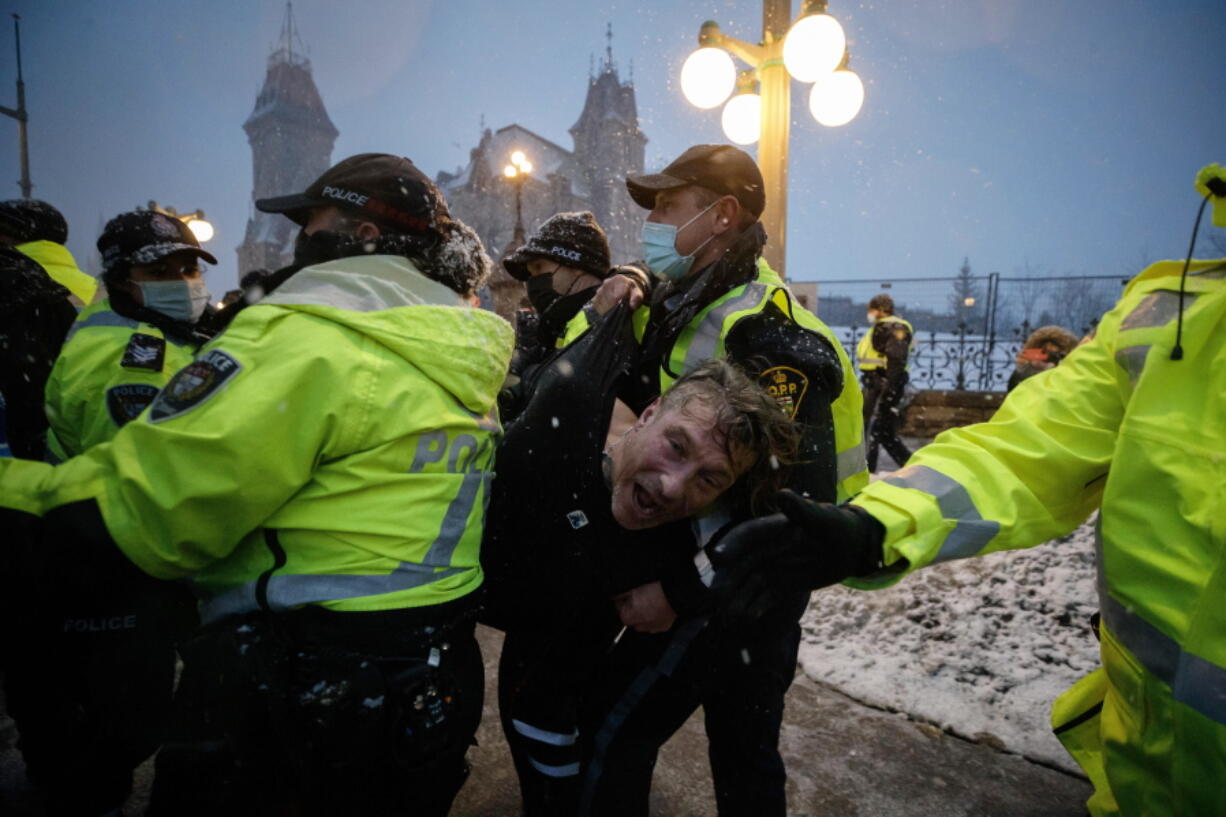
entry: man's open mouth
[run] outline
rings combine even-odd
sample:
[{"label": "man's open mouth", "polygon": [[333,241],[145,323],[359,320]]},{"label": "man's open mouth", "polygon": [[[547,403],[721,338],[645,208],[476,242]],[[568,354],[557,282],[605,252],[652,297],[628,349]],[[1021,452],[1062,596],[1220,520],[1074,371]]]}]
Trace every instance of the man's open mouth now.
[{"label": "man's open mouth", "polygon": [[649,517],[657,515],[663,511],[663,504],[655,497],[653,493],[636,482],[633,489],[633,496],[635,505],[637,510],[642,516]]}]

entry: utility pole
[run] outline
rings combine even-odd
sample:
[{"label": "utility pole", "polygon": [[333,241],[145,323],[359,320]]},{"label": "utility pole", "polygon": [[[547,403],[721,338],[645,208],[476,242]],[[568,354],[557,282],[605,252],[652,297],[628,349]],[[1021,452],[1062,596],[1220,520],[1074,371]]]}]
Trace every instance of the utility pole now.
[{"label": "utility pole", "polygon": [[0,112],[16,120],[18,124],[21,177],[19,184],[22,192],[22,197],[27,199],[31,198],[32,188],[29,173],[28,140],[27,128],[28,114],[25,105],[25,93],[21,57],[19,14],[13,13],[16,41],[17,75],[16,85],[17,95],[17,105],[16,110],[0,105]]}]

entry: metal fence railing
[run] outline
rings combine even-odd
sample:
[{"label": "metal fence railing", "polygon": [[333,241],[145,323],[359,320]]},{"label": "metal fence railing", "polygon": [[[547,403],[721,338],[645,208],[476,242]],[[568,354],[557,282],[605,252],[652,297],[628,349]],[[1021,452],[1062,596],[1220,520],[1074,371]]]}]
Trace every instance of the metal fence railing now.
[{"label": "metal fence railing", "polygon": [[1003,391],[1015,364],[1015,358],[1033,328],[1056,324],[1082,337],[1091,331],[1102,315],[1113,307],[1128,279],[1117,276],[1006,278],[994,273],[987,276],[962,276],[950,278],[903,278],[848,281],[795,282],[789,284],[800,300],[833,330],[854,360],[856,345],[868,328],[866,316],[869,299],[882,292],[894,299],[896,313],[913,324],[917,349],[911,363],[911,380],[919,388]]}]

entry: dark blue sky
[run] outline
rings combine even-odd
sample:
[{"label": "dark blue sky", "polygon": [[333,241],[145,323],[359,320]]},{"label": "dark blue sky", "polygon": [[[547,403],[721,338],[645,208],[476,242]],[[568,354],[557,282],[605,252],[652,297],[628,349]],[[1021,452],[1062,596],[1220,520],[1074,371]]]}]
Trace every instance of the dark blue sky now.
[{"label": "dark blue sky", "polygon": [[[794,84],[788,270],[798,280],[954,274],[966,255],[976,273],[1018,271],[1025,262],[1050,274],[1125,274],[1146,258],[1183,257],[1197,202],[1191,179],[1202,164],[1226,161],[1221,45],[1226,39],[1226,18],[1220,0],[1157,3],[1134,0],[831,0],[830,10],[849,31],[853,64],[868,87],[864,110],[850,125],[833,130],[815,124]],[[515,121],[569,148],[568,130],[581,111],[591,54],[604,55],[606,21],[614,24],[613,56],[624,74],[633,66],[649,170],[658,169],[691,143],[723,141],[718,112],[689,107],[680,93],[678,75],[703,19],[716,19],[728,34],[760,39],[760,1],[634,0],[568,2],[467,0],[296,0],[294,9],[326,107],[340,132],[333,159],[367,150],[406,154],[431,175],[463,164],[478,138],[480,117],[495,129]],[[202,207],[218,229],[210,247],[222,261],[209,283],[217,294],[233,285],[251,189],[251,154],[240,126],[252,108],[285,9],[282,0],[94,0],[5,3],[0,38],[0,104],[15,104],[11,11],[21,13],[35,194],[61,207],[73,227],[69,245],[84,266],[103,220],[152,199],[184,211]],[[15,122],[0,118],[0,197],[19,196]]]}]

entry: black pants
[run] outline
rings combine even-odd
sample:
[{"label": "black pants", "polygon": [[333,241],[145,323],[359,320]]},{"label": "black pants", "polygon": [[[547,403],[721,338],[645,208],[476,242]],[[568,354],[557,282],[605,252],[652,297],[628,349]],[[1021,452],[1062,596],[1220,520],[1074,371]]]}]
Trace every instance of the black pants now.
[{"label": "black pants", "polygon": [[16,722],[29,778],[45,795],[49,815],[99,814],[121,806],[131,791],[133,770],[157,749],[170,718],[175,668],[175,641],[191,630],[195,617],[195,600],[185,586],[151,580],[117,598],[74,596],[67,605],[52,607],[29,594],[19,624],[10,628],[15,634],[5,676],[7,708]]},{"label": "black pants", "polygon": [[584,753],[584,780],[580,814],[585,817],[643,817],[647,816],[651,779],[659,749],[701,704],[704,710],[711,766],[719,817],[786,817],[786,771],[777,747],[786,693],[794,677],[800,634],[798,621],[809,596],[792,598],[751,634],[741,635],[708,628],[702,618],[679,622],[669,633],[653,635],[628,632],[601,668],[587,703],[580,735]]},{"label": "black pants", "polygon": [[485,672],[470,617],[458,614],[455,604],[381,612],[331,612],[315,607],[278,615],[257,614],[214,624],[184,646],[185,668],[176,698],[178,722],[159,756],[149,815],[338,815],[445,817],[468,772],[465,756],[481,716]]},{"label": "black pants", "polygon": [[[901,422],[900,405],[908,378],[906,374],[893,383],[888,382],[884,370],[875,370],[865,373],[862,379],[864,386],[864,409],[869,437],[867,464],[870,473],[876,472],[880,448],[884,447],[900,468],[909,460],[911,453],[898,435],[898,428]],[[867,418],[872,414],[871,426]]]},{"label": "black pants", "polygon": [[499,705],[501,722],[517,772],[525,817],[573,817],[578,808],[580,789],[580,706],[602,656],[607,653],[621,625],[611,607],[606,601],[589,613],[573,617],[569,611],[564,620],[547,625],[514,627],[507,632],[499,665]]}]

